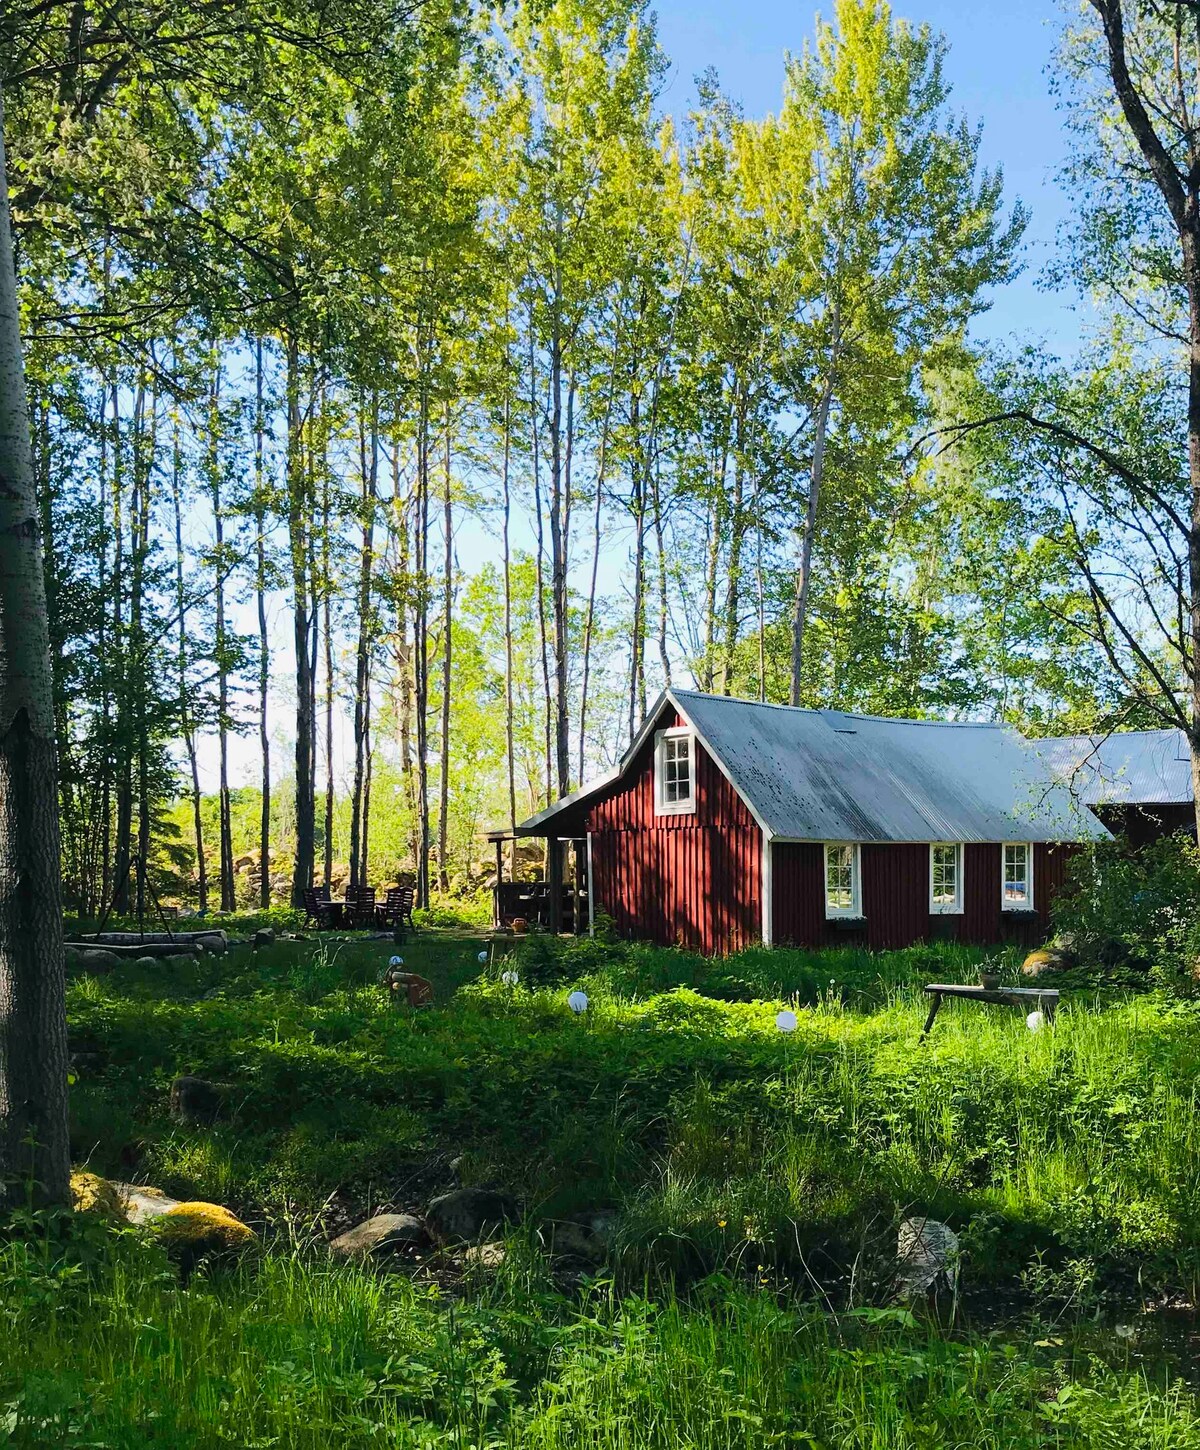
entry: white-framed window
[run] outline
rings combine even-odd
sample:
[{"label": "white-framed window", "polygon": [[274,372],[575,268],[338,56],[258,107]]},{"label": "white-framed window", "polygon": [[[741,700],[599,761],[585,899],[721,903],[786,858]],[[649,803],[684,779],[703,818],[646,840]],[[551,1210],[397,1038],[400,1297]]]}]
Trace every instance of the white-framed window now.
[{"label": "white-framed window", "polygon": [[1033,876],[1033,844],[1026,842],[1005,842],[1002,847],[1002,910],[1032,910],[1034,905]]},{"label": "white-framed window", "polygon": [[930,844],[930,911],[934,914],[953,914],[963,912],[963,858],[962,843],[935,842]]},{"label": "white-framed window", "polygon": [[848,917],[861,917],[861,883],[860,850],[857,843],[824,843],[825,878],[825,906],[827,918]]},{"label": "white-framed window", "polygon": [[657,732],[655,750],[655,808],[658,815],[677,815],[695,813],[695,757],[693,732],[687,727],[674,727]]}]

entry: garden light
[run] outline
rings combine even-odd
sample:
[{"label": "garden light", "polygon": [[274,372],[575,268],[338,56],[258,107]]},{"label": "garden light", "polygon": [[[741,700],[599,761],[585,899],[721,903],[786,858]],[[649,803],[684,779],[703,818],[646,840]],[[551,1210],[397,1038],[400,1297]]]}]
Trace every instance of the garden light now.
[{"label": "garden light", "polygon": [[798,1023],[797,1014],[789,1009],[783,1009],[776,1015],[775,1024],[778,1030],[784,1033],[790,1033],[796,1030]]},{"label": "garden light", "polygon": [[1026,1025],[1031,1032],[1039,1032],[1045,1024],[1046,1019],[1044,1013],[1040,1010],[1036,1010],[1029,1013],[1026,1019]]},{"label": "garden light", "polygon": [[404,965],[403,958],[399,956],[392,956],[389,961],[389,967],[401,967]]},{"label": "garden light", "polygon": [[485,950],[481,950],[477,956],[477,961],[481,964],[486,964],[488,960],[488,952]]},{"label": "garden light", "polygon": [[575,990],[567,997],[568,1005],[572,1011],[577,1015],[581,1014],[587,1011],[589,1003],[586,993],[580,990]]},{"label": "garden light", "polygon": [[501,978],[502,983],[510,987],[514,987],[518,985],[519,981],[519,976],[516,971],[510,969],[502,973]]}]

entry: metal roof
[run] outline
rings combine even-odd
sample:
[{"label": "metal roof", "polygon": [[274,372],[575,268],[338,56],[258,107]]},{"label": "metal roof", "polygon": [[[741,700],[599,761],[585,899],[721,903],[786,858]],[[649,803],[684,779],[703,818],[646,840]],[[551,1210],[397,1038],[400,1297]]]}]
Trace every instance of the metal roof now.
[{"label": "metal roof", "polygon": [[1177,728],[1042,739],[1033,743],[1044,755],[1052,771],[1087,805],[1190,804],[1194,799],[1189,750],[1185,733]]},{"label": "metal roof", "polygon": [[1109,833],[1049,769],[1046,761],[1016,732],[1002,725],[907,720],[780,706],[673,688],[659,697],[616,772],[524,823],[517,830],[533,833],[560,809],[610,784],[640,749],[666,705],[675,705],[769,835],[784,840],[912,842],[945,841],[1055,841],[1105,838]]}]

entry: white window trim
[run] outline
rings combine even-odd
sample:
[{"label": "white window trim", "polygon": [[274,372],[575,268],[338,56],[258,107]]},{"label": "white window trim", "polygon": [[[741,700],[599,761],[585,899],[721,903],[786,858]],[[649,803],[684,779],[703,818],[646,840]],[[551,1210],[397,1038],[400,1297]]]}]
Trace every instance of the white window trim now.
[{"label": "white window trim", "polygon": [[[856,919],[862,917],[861,898],[861,854],[859,842],[824,842],[823,847],[823,891],[826,919]],[[830,850],[843,848],[848,845],[852,850],[851,867],[851,904],[849,908],[831,906],[829,899],[828,878],[828,861]]]},{"label": "white window trim", "polygon": [[[1034,846],[1033,842],[1010,841],[1001,843],[1001,866],[1000,879],[1001,907],[1002,911],[1030,911],[1035,909],[1034,899],[1035,883],[1034,863],[1035,859]],[[1005,849],[1010,846],[1023,846],[1026,852],[1028,893],[1026,901],[1019,903],[1009,902],[1006,898],[1005,859]]]},{"label": "white window trim", "polygon": [[[930,914],[958,915],[963,913],[964,885],[964,860],[965,854],[962,842],[941,841],[929,843],[929,906]],[[934,901],[934,850],[951,846],[955,852],[955,897],[953,903],[940,903]]]},{"label": "white window trim", "polygon": [[[665,728],[655,733],[654,770],[655,814],[659,816],[673,816],[694,814],[696,810],[696,753],[694,732],[687,726]],[[690,794],[687,801],[667,802],[664,798],[665,763],[664,758],[665,740],[686,738],[688,742],[688,755]]]}]

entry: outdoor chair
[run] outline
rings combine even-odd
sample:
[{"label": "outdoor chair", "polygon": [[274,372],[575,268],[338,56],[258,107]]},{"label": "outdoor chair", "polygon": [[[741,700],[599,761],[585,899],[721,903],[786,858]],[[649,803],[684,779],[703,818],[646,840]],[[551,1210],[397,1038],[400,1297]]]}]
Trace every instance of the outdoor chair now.
[{"label": "outdoor chair", "polygon": [[330,929],[331,923],[331,909],[329,899],[318,889],[307,889],[304,893],[304,906],[307,920],[312,922],[320,930]]},{"label": "outdoor chair", "polygon": [[407,927],[412,930],[416,930],[413,915],[415,892],[411,886],[399,886],[387,889],[385,901],[380,913],[383,925],[393,927]]},{"label": "outdoor chair", "polygon": [[[372,887],[360,886],[355,893],[350,913],[353,923],[357,927],[371,927],[375,925],[376,905],[376,890]],[[352,902],[348,888],[347,895],[347,903]]]}]

